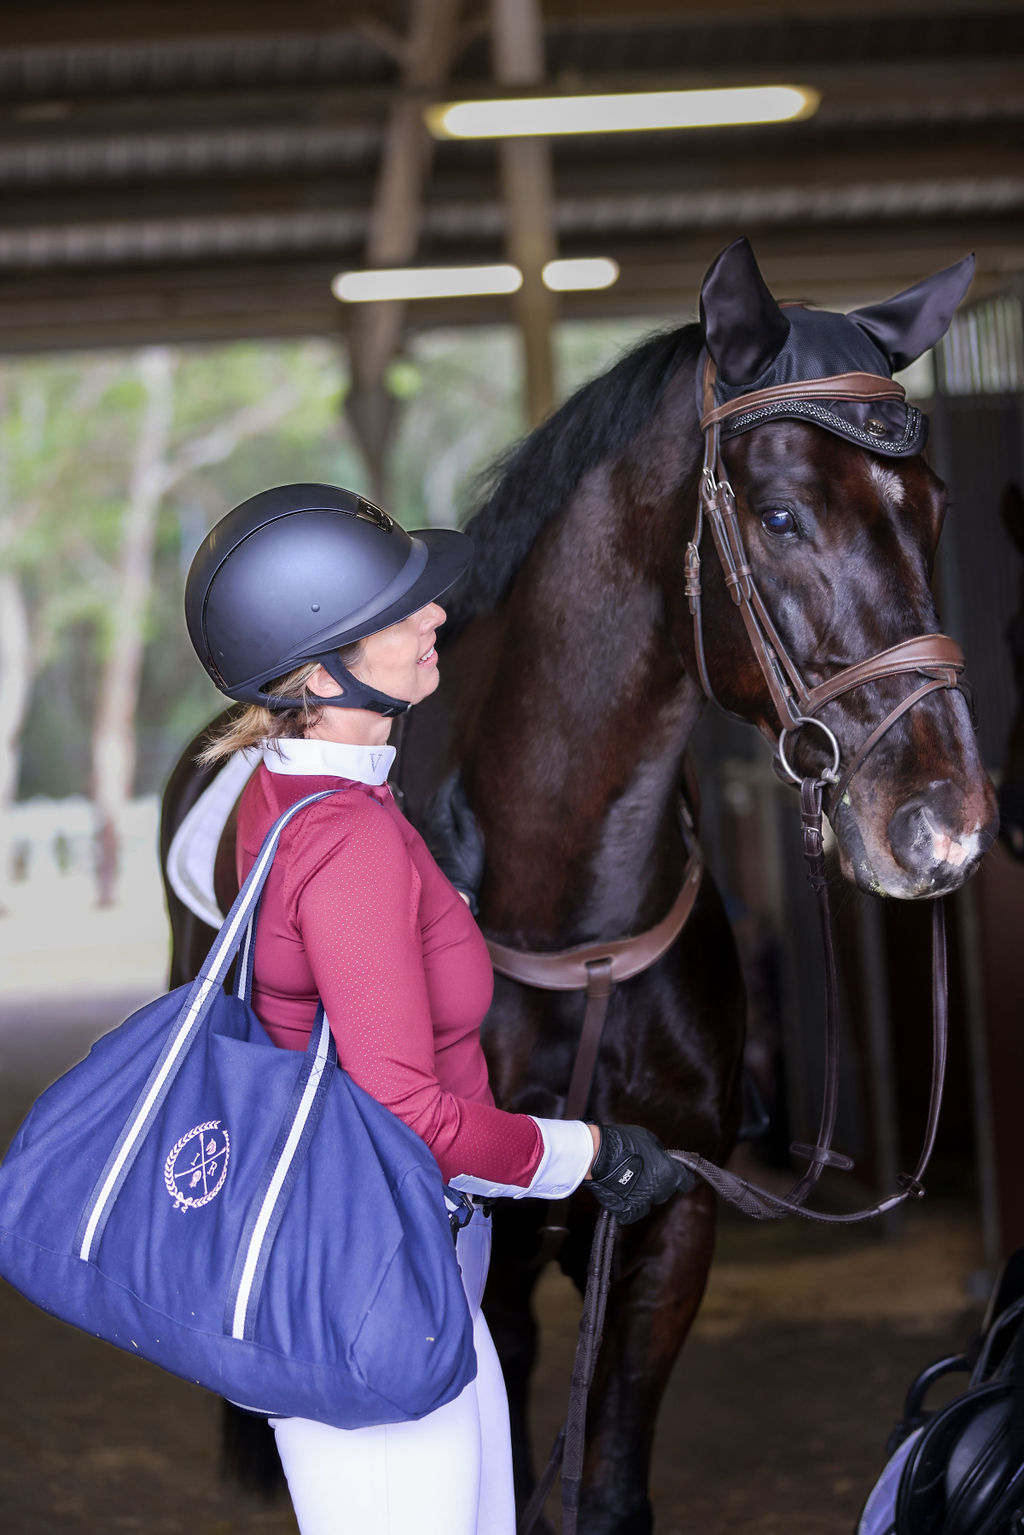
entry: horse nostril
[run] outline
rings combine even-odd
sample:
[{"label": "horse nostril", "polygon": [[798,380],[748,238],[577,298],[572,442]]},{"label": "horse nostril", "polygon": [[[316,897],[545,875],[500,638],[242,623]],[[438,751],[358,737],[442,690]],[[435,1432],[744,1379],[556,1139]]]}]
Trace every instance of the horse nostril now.
[{"label": "horse nostril", "polygon": [[895,811],[888,824],[888,837],[893,856],[908,871],[918,871],[922,865],[933,861],[931,854],[934,828],[923,800],[918,797],[904,803]]},{"label": "horse nostril", "polygon": [[947,876],[975,857],[978,835],[961,829],[952,785],[936,785],[926,794],[913,796],[898,807],[888,823],[888,838],[894,858],[907,871],[917,875],[938,871]]}]

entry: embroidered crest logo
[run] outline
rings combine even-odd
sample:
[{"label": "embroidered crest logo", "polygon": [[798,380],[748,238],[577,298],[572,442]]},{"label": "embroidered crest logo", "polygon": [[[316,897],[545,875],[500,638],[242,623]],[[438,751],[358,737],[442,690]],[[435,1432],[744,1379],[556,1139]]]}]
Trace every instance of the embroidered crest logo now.
[{"label": "embroidered crest logo", "polygon": [[176,1142],[166,1159],[164,1173],[166,1187],[178,1210],[201,1207],[207,1204],[220,1192],[225,1180],[230,1148],[227,1129],[220,1129],[220,1120],[213,1120],[196,1126]]}]

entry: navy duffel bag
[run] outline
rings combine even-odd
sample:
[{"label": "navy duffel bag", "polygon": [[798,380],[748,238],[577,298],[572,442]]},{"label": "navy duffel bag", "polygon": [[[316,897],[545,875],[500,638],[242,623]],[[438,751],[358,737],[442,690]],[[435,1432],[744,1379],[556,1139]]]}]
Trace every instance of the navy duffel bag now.
[{"label": "navy duffel bag", "polygon": [[[305,1054],[274,1047],[249,1004],[256,906],[284,824],[329,791],[302,799],[276,821],[195,982],[144,1007],[94,1045],[87,1058],[41,1094],[0,1166],[0,1274],[42,1309],[249,1408],[278,1416],[299,1416],[346,1428],[418,1418],[455,1397],[476,1373],[471,1320],[458,1269],[439,1169],[424,1141],[342,1072],[322,1007]],[[234,995],[224,991],[224,978],[244,938]]]}]

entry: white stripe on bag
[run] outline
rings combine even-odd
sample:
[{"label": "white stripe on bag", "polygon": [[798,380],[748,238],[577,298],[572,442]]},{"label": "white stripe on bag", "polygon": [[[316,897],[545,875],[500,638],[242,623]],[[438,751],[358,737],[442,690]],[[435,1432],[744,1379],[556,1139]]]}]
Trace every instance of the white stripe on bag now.
[{"label": "white stripe on bag", "polygon": [[246,1313],[264,1238],[284,1181],[294,1157],[311,1110],[326,1063],[330,1034],[328,1022],[324,1014],[314,1063],[280,1158],[273,1174],[251,1236],[241,1277],[232,1323],[232,1337],[243,1339]]},{"label": "white stripe on bag", "polygon": [[240,925],[247,920],[267,866],[272,859],[281,833],[294,814],[332,791],[326,791],[298,802],[281,817],[274,830],[274,834],[250,874],[248,894],[228,928],[222,931],[211,965],[204,974],[203,983],[182,1023],[161,1069],[125,1136],[113,1164],[97,1196],[79,1248],[79,1258],[89,1261],[97,1228],[123,1167],[145,1125],[154,1104],[191,1030],[193,1024],[213,988],[221,983],[231,957],[230,951]]},{"label": "white stripe on bag", "polygon": [[248,1001],[247,988],[249,956],[254,936],[252,919],[250,918],[239,958],[236,985],[236,996],[243,1001]]}]

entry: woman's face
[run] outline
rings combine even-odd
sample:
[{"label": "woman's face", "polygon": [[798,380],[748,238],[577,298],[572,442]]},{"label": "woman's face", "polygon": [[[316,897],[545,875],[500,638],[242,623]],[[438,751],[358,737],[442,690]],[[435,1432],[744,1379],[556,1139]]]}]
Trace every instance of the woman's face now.
[{"label": "woman's face", "polygon": [[437,629],[445,622],[446,613],[435,601],[401,621],[365,638],[361,656],[351,670],[358,679],[391,696],[415,704],[433,692],[438,685],[439,677],[434,641]]}]

